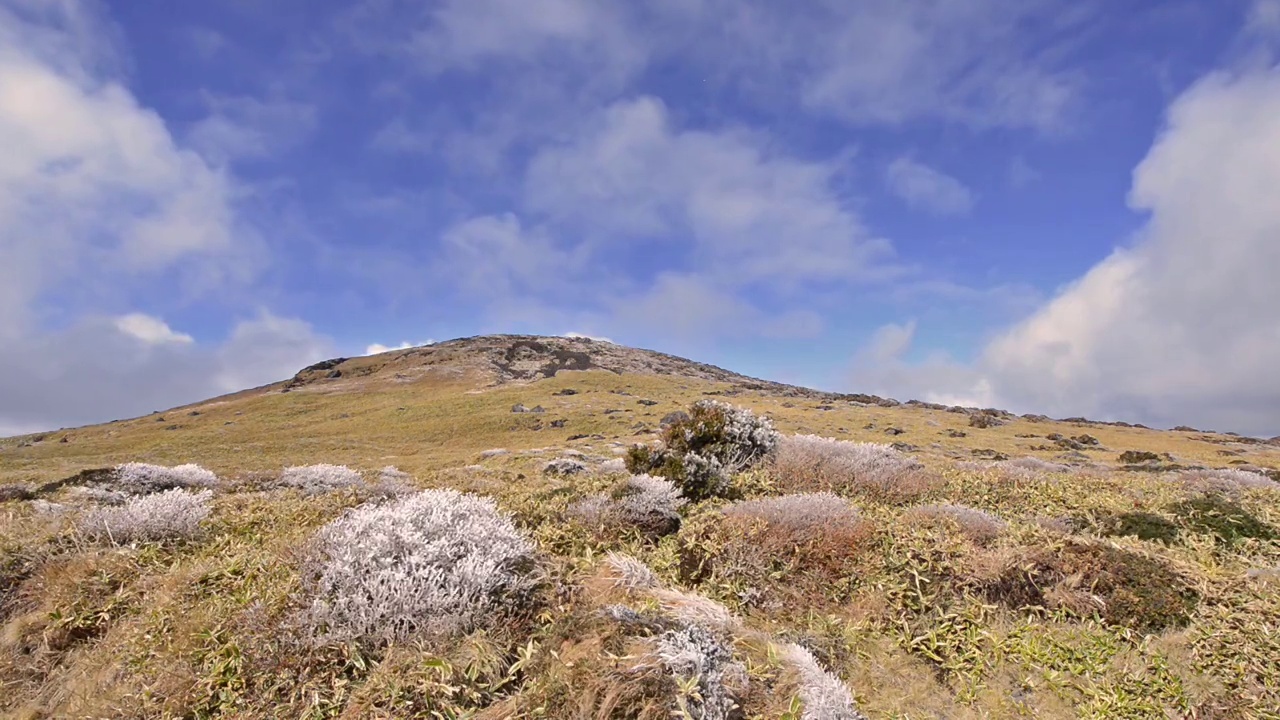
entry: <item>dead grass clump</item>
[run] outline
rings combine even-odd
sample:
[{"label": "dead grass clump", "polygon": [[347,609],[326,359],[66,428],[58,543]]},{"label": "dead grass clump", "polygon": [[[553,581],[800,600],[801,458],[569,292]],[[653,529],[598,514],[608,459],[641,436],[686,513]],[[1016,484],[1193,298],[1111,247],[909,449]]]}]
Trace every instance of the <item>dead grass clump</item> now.
[{"label": "dead grass clump", "polygon": [[811,435],[784,436],[770,458],[769,469],[781,489],[787,492],[833,492],[837,494],[860,497],[877,502],[900,503],[912,502],[938,489],[942,483],[941,478],[927,471],[920,462],[888,445],[844,441]]},{"label": "dead grass clump", "polygon": [[716,588],[733,588],[739,604],[776,610],[789,605],[818,605],[824,597],[833,601],[845,595],[853,578],[875,535],[871,524],[860,519],[857,511],[839,498],[828,493],[750,501],[729,506],[724,512],[706,515],[686,524],[680,535],[680,573],[683,581],[694,584],[709,583]]},{"label": "dead grass clump", "polygon": [[992,541],[1005,531],[1008,525],[1005,521],[988,512],[960,505],[950,504],[932,504],[913,508],[906,513],[906,519],[913,521],[934,524],[941,522],[950,524],[975,543],[984,544]]}]

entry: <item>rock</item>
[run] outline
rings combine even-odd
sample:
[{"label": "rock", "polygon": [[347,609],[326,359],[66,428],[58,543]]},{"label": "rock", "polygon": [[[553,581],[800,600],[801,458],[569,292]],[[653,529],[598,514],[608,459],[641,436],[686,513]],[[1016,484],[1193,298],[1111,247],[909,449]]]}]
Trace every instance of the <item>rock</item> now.
[{"label": "rock", "polygon": [[895,442],[890,445],[895,450],[902,452],[915,452],[919,450],[918,446],[903,442]]},{"label": "rock", "polygon": [[638,404],[645,406],[653,406],[659,404],[658,402],[653,400],[647,399],[642,399],[637,401]]},{"label": "rock", "polygon": [[969,415],[969,426],[974,428],[985,429],[1001,426],[1004,422],[994,415],[984,412]]},{"label": "rock", "polygon": [[570,388],[566,388],[553,393],[553,396],[570,396],[578,394],[578,390]]},{"label": "rock", "polygon": [[960,438],[967,437],[967,433],[959,430],[952,429],[947,432],[949,437],[956,438]]},{"label": "rock", "polygon": [[1100,445],[1099,439],[1087,434],[1083,434],[1071,438],[1082,445],[1095,446]]},{"label": "rock", "polygon": [[586,434],[575,434],[568,437],[566,441],[573,441],[583,439],[590,437]]},{"label": "rock", "polygon": [[893,436],[897,436],[905,433],[905,431],[899,428],[891,427],[884,430],[885,434]]},{"label": "rock", "polygon": [[523,404],[517,404],[512,406],[511,411],[513,413],[525,413],[529,411]]},{"label": "rock", "polygon": [[659,423],[659,426],[664,428],[677,423],[687,421],[691,418],[688,413],[682,410],[676,410],[663,416]]},{"label": "rock", "polygon": [[542,406],[538,405],[528,410],[528,412],[537,414],[546,413],[545,409]]},{"label": "rock", "polygon": [[1008,455],[992,449],[975,449],[971,451],[973,456],[991,459],[997,461],[1009,460]]},{"label": "rock", "polygon": [[201,413],[197,410],[193,410],[188,413],[188,415],[192,417],[199,416]]},{"label": "rock", "polygon": [[1161,456],[1153,452],[1143,451],[1129,450],[1121,453],[1118,458],[1119,462],[1128,465],[1138,464],[1150,462],[1157,462],[1161,460]]},{"label": "rock", "polygon": [[567,423],[567,419],[558,419],[550,422],[550,427],[555,428],[564,428]]},{"label": "rock", "polygon": [[1021,417],[1029,422],[1038,423],[1048,422],[1050,420],[1047,415],[1037,414],[1023,414]]}]

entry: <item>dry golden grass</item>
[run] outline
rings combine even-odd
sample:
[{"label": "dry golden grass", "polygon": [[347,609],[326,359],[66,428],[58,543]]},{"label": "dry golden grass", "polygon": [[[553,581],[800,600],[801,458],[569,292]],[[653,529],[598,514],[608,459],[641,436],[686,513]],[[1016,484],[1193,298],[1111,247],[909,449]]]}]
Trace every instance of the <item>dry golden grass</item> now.
[{"label": "dry golden grass", "polygon": [[[1280,542],[1264,534],[1240,535],[1219,521],[1238,510],[1261,527],[1280,528],[1280,493],[1244,490],[1224,505],[1204,502],[1199,490],[1155,474],[1107,469],[1124,449],[1172,454],[1180,464],[1280,466],[1280,447],[1240,443],[1227,436],[1016,420],[1000,427],[972,428],[963,414],[909,407],[883,408],[745,392],[723,399],[771,416],[779,430],[861,441],[910,443],[935,479],[924,498],[884,498],[848,493],[862,521],[815,535],[750,517],[727,519],[714,501],[686,507],[681,531],[661,538],[602,532],[566,520],[570,504],[617,482],[616,476],[547,477],[540,468],[563,448],[582,450],[590,467],[631,442],[651,440],[662,416],[731,385],[681,377],[565,371],[535,383],[484,387],[481,377],[436,372],[406,382],[383,377],[252,391],[152,416],[0,442],[0,484],[42,484],[122,462],[199,463],[231,481],[215,497],[205,532],[196,540],[109,548],[78,536],[70,519],[88,505],[65,487],[38,496],[68,505],[64,516],[18,498],[0,504],[0,716],[37,718],[396,717],[559,718],[670,718],[674,681],[648,664],[653,634],[607,620],[599,611],[616,602],[661,616],[662,592],[618,589],[599,562],[612,549],[646,561],[668,593],[699,593],[735,612],[734,651],[752,680],[742,702],[748,718],[796,718],[797,679],[777,657],[779,642],[800,642],[847,683],[868,717],[1280,718],[1280,598],[1268,573],[1280,567]],[[553,589],[537,617],[507,632],[474,634],[447,646],[407,644],[387,649],[299,646],[288,623],[299,602],[298,549],[316,529],[367,498],[360,488],[310,497],[291,491],[261,491],[256,481],[290,464],[347,464],[371,475],[387,464],[406,470],[417,487],[451,487],[493,495],[539,545]],[[1082,451],[1100,468],[1094,473],[1018,473],[956,465],[981,450],[1052,460],[1061,452],[1042,436],[1088,432],[1105,448]],[[1123,562],[1166,572],[1197,599],[1191,608],[1154,604],[1119,580]],[[913,522],[923,503],[965,505],[1000,517],[1008,527],[975,543],[957,524]],[[741,479],[748,498],[775,496],[791,486],[761,469]],[[1168,543],[1124,529],[1159,516],[1177,531]],[[1179,622],[1151,624],[1154,614],[1184,612]],[[543,414],[511,413],[516,403],[546,408]],[[511,452],[482,459],[491,447]]]}]

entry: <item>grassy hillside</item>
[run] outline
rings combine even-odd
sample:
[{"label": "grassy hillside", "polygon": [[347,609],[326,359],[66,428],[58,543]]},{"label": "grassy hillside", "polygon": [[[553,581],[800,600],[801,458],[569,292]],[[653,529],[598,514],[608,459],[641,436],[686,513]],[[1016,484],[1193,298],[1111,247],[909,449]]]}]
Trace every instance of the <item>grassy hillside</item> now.
[{"label": "grassy hillside", "polygon": [[[0,683],[0,713],[7,717],[407,717],[482,718],[853,717],[821,708],[809,662],[834,674],[869,718],[1089,717],[1094,718],[1280,718],[1280,493],[1263,482],[1237,483],[1188,468],[1280,469],[1280,447],[1234,436],[994,416],[991,428],[976,413],[911,406],[888,407],[792,390],[693,366],[611,365],[626,353],[574,360],[597,343],[493,362],[463,345],[425,356],[397,353],[300,373],[298,380],[136,419],[0,442]],[[353,507],[392,507],[411,490],[450,488],[492,498],[531,544],[530,591],[455,629],[383,641],[311,638],[306,614],[316,598],[317,533]],[[917,469],[886,484],[870,470],[842,474],[772,456],[738,475],[727,495],[682,505],[677,523],[657,527],[585,515],[581,501],[603,491],[625,500],[619,459],[631,443],[656,443],[662,417],[710,397],[766,415],[783,435],[811,434],[855,442],[896,443]],[[198,531],[169,540],[131,540],[92,532],[87,520],[120,499],[76,488],[102,479],[86,471],[127,463],[199,464],[219,476]],[[282,467],[319,463],[346,465],[364,474],[363,482],[321,493],[280,485]],[[679,670],[676,643],[719,643],[698,672]],[[780,505],[770,498],[823,490],[841,498]],[[581,463],[565,475],[544,470],[557,457]],[[384,465],[408,474],[379,482]]]}]

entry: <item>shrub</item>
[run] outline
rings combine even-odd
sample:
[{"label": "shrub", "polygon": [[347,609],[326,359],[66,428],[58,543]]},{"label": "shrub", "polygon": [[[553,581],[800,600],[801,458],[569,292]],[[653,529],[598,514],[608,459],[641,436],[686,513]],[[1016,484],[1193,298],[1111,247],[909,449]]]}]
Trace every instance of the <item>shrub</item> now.
[{"label": "shrub", "polygon": [[1099,518],[1098,527],[1101,534],[1105,536],[1128,536],[1146,540],[1160,542],[1170,546],[1177,541],[1179,533],[1178,526],[1168,519],[1156,514],[1143,512],[1128,512],[1115,515],[1105,515]]},{"label": "shrub", "polygon": [[606,556],[606,561],[617,577],[616,584],[629,590],[643,590],[657,588],[659,584],[658,578],[648,566],[641,561],[630,556],[611,551]]},{"label": "shrub", "polygon": [[1035,549],[1012,559],[996,579],[984,588],[988,597],[1007,606],[1016,608],[1035,607],[1060,608],[1078,616],[1097,616],[1109,624],[1149,633],[1187,625],[1200,596],[1179,574],[1162,561],[1109,545],[1073,543],[1056,552],[1045,549]]},{"label": "shrub", "polygon": [[826,535],[848,534],[862,522],[859,512],[844,499],[831,493],[808,493],[782,496],[739,502],[724,508],[723,513],[729,517],[757,518],[765,521],[774,532],[787,535],[792,542],[810,542]]},{"label": "shrub", "polygon": [[688,503],[678,489],[668,480],[647,475],[635,475],[616,485],[610,492],[593,495],[571,506],[569,510],[570,514],[590,524],[628,526],[638,528],[648,536],[661,536],[678,530],[680,522],[679,509]]},{"label": "shrub", "polygon": [[682,628],[668,631],[658,638],[657,656],[682,686],[696,688],[691,692],[683,692],[675,699],[680,717],[713,720],[729,720],[738,706],[735,700],[736,691],[745,686],[747,675],[741,664],[733,661],[731,648],[723,639],[699,625],[690,625]]},{"label": "shrub", "polygon": [[161,492],[177,488],[211,488],[217,484],[217,478],[214,473],[195,464],[186,464],[174,467],[168,467],[137,462],[123,464],[115,468],[115,482],[114,487],[103,489],[116,490],[133,495],[142,495]]},{"label": "shrub", "polygon": [[789,492],[809,492],[826,491],[863,497],[873,500],[889,502],[907,502],[917,499],[935,489],[941,483],[937,477],[927,472],[919,461],[885,444],[851,442],[810,435],[783,437],[770,459],[770,471],[782,489]]},{"label": "shrub", "polygon": [[493,500],[451,490],[426,490],[385,504],[360,506],[321,529],[311,542],[303,581],[311,603],[304,616],[315,639],[381,644],[424,635],[448,636],[464,632],[520,607],[534,588],[534,546],[517,531],[508,516],[499,512]]},{"label": "shrub", "polygon": [[987,512],[961,505],[947,504],[933,504],[913,508],[908,515],[927,521],[947,521],[955,524],[965,536],[978,543],[986,543],[998,537],[1007,527],[1007,522]]},{"label": "shrub", "polygon": [[1143,451],[1129,450],[1121,453],[1118,458],[1119,462],[1123,464],[1140,464],[1146,462],[1152,462],[1161,460],[1161,456],[1153,452]]},{"label": "shrub", "polygon": [[1212,493],[1233,493],[1243,490],[1280,490],[1280,484],[1261,473],[1235,468],[1223,468],[1219,469],[1187,470],[1173,475],[1176,480],[1191,488]]},{"label": "shrub", "polygon": [[1275,528],[1260,520],[1240,504],[1216,494],[1208,494],[1175,504],[1169,509],[1193,531],[1214,536],[1221,545],[1233,545],[1243,539],[1250,538],[1262,540],[1272,540],[1278,537]]},{"label": "shrub", "polygon": [[800,678],[800,695],[803,711],[799,720],[867,720],[866,716],[859,712],[847,687],[839,678],[822,667],[810,651],[796,643],[783,647],[783,657],[794,666]]},{"label": "shrub", "polygon": [[600,464],[597,468],[597,472],[601,474],[623,474],[627,472],[626,461],[622,458],[612,458]]},{"label": "shrub", "polygon": [[627,470],[635,474],[651,474],[670,478],[688,498],[695,501],[727,495],[731,488],[731,476],[759,462],[776,447],[779,436],[768,419],[755,416],[752,411],[711,400],[700,400],[692,406],[687,417],[678,417],[662,429],[661,446],[655,449],[644,446],[632,447],[626,457]]},{"label": "shrub", "polygon": [[195,494],[179,487],[163,492],[130,498],[123,506],[94,509],[83,516],[79,526],[82,533],[95,540],[107,540],[116,544],[143,541],[190,538],[198,534],[200,524],[210,512],[208,502],[212,494],[208,489]]},{"label": "shrub", "polygon": [[308,495],[314,495],[355,486],[361,484],[361,478],[358,472],[346,466],[327,464],[316,464],[307,466],[294,466],[286,468],[282,473],[279,480],[280,486],[296,489]]}]

